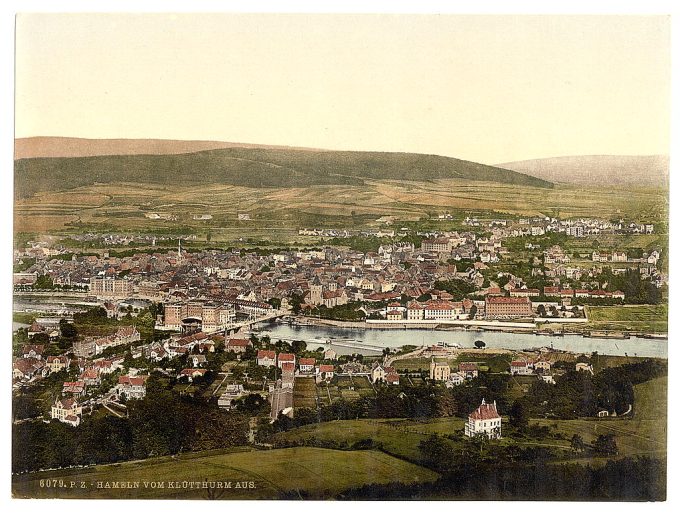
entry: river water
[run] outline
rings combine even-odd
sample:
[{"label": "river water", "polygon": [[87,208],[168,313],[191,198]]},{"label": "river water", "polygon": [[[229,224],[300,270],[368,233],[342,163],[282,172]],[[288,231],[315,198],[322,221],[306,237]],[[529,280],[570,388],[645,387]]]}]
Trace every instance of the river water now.
[{"label": "river water", "polygon": [[[268,335],[274,340],[304,340],[312,350],[322,345],[327,340],[335,341],[352,340],[372,346],[396,348],[405,345],[430,345],[442,342],[472,348],[477,340],[485,341],[486,347],[517,350],[546,347],[578,353],[590,353],[596,351],[600,354],[623,356],[654,357],[667,358],[667,340],[651,339],[632,337],[628,339],[604,339],[584,337],[580,335],[551,336],[485,331],[454,331],[423,329],[376,329],[346,328],[319,326],[294,326],[283,323],[271,322],[258,325],[260,335]],[[333,344],[333,349],[339,354],[361,353],[373,356],[377,351],[344,347]]]}]

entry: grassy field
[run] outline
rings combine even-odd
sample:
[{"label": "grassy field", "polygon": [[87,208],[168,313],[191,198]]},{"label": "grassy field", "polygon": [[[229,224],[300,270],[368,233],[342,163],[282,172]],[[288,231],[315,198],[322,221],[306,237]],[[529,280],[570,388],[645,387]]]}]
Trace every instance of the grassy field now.
[{"label": "grassy field", "polygon": [[666,457],[667,425],[667,377],[661,377],[635,386],[635,406],[631,417],[621,418],[589,419],[568,420],[559,422],[542,420],[536,421],[543,425],[557,426],[557,430],[569,439],[575,434],[581,435],[586,443],[591,443],[601,434],[614,434],[619,452],[619,457],[634,456],[644,456]]},{"label": "grassy field", "polygon": [[[410,460],[415,461],[419,458],[418,444],[428,436],[419,432],[395,421],[390,421],[382,419],[361,419],[359,420],[335,421],[304,426],[293,430],[276,435],[276,441],[300,441],[312,438],[321,441],[334,441],[351,445],[361,440],[370,439],[382,444],[385,451],[396,456]],[[462,424],[462,419],[451,419],[458,420]]]},{"label": "grassy field", "polygon": [[[383,483],[396,482],[411,483],[437,479],[436,473],[377,451],[338,451],[326,449],[302,447],[252,452],[242,452],[227,454],[197,454],[102,466],[79,470],[48,472],[13,478],[13,493],[14,497],[66,498],[209,499],[207,490],[168,489],[168,482],[232,481],[231,488],[217,499],[277,499],[283,492],[294,496],[296,491],[303,491],[313,498],[332,498],[347,488],[367,483]],[[113,481],[140,482],[138,489],[97,489],[97,482],[115,482]],[[76,488],[52,488],[40,487],[40,480],[63,479],[65,483],[76,482]],[[165,482],[165,489],[143,487],[145,482]],[[253,482],[255,488],[235,488],[237,482]],[[82,481],[88,488],[79,488]]]},{"label": "grassy field", "polygon": [[660,332],[668,332],[668,306],[665,304],[657,305],[639,305],[604,307],[587,306],[587,314],[589,321],[588,326],[593,329],[600,330],[631,331]]},{"label": "grassy field", "polygon": [[[615,435],[620,457],[636,455],[665,456],[667,431],[666,416],[667,378],[663,377],[635,386],[636,405],[631,417],[621,418],[562,420],[532,419],[532,423],[551,427],[561,438],[545,440],[524,438],[515,440],[506,435],[498,444],[517,443],[521,445],[548,445],[560,451],[563,457],[571,458],[569,441],[574,434],[580,434],[586,443],[592,443],[598,435],[611,433]],[[333,441],[350,445],[362,440],[369,439],[382,444],[384,450],[390,454],[418,463],[420,457],[418,445],[432,433],[443,435],[462,435],[464,420],[460,418],[438,418],[425,421],[405,419],[366,419],[330,422],[305,426],[282,433],[277,434],[275,439],[281,442],[300,442],[312,439],[319,441]],[[525,377],[515,377],[512,389],[517,391],[517,397],[526,393]],[[454,449],[460,445],[459,441],[449,440]],[[598,463],[606,460],[595,458]],[[590,458],[582,461],[594,461]]]},{"label": "grassy field", "polygon": [[[361,185],[316,185],[286,188],[254,188],[235,185],[194,183],[169,186],[140,183],[96,184],[79,187],[68,192],[44,192],[15,202],[15,232],[72,231],[118,231],[195,233],[204,238],[209,230],[213,241],[232,241],[244,236],[288,242],[315,240],[297,236],[297,229],[306,226],[356,229],[367,226],[379,226],[376,219],[389,214],[400,221],[426,220],[444,212],[488,212],[523,215],[551,214],[563,217],[594,216],[605,218],[627,216],[640,221],[661,222],[667,218],[667,207],[664,194],[647,189],[615,190],[587,189],[560,185],[552,189],[477,181],[444,179],[419,182],[391,180],[367,180]],[[177,215],[177,220],[154,220],[144,216],[151,213]],[[207,221],[193,220],[193,214],[210,214],[214,219]],[[250,213],[252,221],[237,221],[237,213]]]},{"label": "grassy field", "polygon": [[[468,362],[472,362],[477,363],[480,370],[484,372],[488,370],[495,373],[508,371],[510,364],[514,356],[511,352],[503,353],[490,353],[486,354],[479,352],[472,353],[464,352],[459,354],[454,358],[450,358],[446,359],[446,363],[448,363],[452,370],[457,370],[459,363]],[[401,360],[397,360],[392,364],[396,369],[402,371],[406,370],[415,371],[419,369],[429,372],[430,358],[408,358]]]}]

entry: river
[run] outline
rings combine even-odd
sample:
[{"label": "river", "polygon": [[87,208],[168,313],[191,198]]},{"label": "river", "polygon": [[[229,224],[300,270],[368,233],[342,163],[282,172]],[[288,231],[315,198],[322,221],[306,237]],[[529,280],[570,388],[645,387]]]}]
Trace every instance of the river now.
[{"label": "river", "polygon": [[[312,350],[321,346],[325,340],[354,340],[366,345],[393,348],[405,345],[430,345],[442,342],[472,348],[477,340],[483,341],[487,347],[517,350],[546,347],[578,353],[591,353],[596,351],[600,354],[623,356],[654,357],[667,358],[667,340],[632,337],[628,339],[604,339],[584,337],[580,335],[551,336],[486,331],[455,331],[419,329],[364,329],[318,326],[293,326],[283,323],[269,322],[258,325],[260,335],[268,335],[274,340],[304,340]],[[339,354],[362,353],[368,355],[380,354],[375,351],[349,348],[333,344],[333,349]]]}]

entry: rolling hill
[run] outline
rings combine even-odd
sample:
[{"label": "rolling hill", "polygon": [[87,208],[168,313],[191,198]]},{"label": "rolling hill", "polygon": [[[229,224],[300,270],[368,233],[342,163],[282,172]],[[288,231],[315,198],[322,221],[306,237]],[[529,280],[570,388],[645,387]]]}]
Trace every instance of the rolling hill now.
[{"label": "rolling hill", "polygon": [[309,148],[298,148],[270,145],[261,145],[216,141],[189,140],[143,139],[91,139],[68,137],[43,137],[16,138],[15,143],[15,160],[27,158],[70,157],[84,157],[110,155],[164,155],[189,153],[207,150],[230,148],[256,148],[305,150]]},{"label": "rolling hill", "polygon": [[555,183],[562,183],[603,186],[623,186],[668,187],[669,165],[669,157],[662,155],[640,156],[608,155],[592,155],[588,156],[569,156],[512,162],[497,164],[498,167],[509,169]]},{"label": "rolling hill", "polygon": [[98,183],[117,183],[124,182],[165,185],[210,184],[237,185],[256,188],[277,187],[304,187],[314,185],[362,185],[366,179],[425,181],[439,179],[455,179],[491,182],[524,186],[549,188],[553,186],[551,182],[509,170],[442,156],[406,153],[360,152],[235,147],[169,155],[114,155],[79,157],[28,158],[15,160],[14,170],[15,198],[27,198],[39,192],[66,190]]}]

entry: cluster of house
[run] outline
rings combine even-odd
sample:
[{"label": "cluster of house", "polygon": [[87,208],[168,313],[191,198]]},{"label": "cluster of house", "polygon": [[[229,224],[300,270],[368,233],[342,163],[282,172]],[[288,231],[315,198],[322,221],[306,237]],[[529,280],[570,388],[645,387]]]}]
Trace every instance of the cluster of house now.
[{"label": "cluster of house", "polygon": [[[214,352],[216,343],[224,341],[226,350],[233,350],[238,353],[244,352],[249,345],[253,344],[248,340],[244,342],[239,339],[233,339],[226,342],[224,336],[217,334],[209,335],[204,332],[198,332],[193,334],[185,336],[175,334],[162,341],[155,341],[145,345],[140,346],[136,349],[140,351],[142,356],[153,362],[159,362],[166,358],[170,359],[177,356],[188,355],[192,355],[192,357]],[[205,362],[205,355],[202,359],[196,359],[196,362]]]},{"label": "cluster of house", "polygon": [[38,318],[31,324],[27,330],[27,335],[30,340],[38,334],[43,334],[47,335],[50,341],[55,340],[61,335],[61,332],[59,324],[60,319],[48,318]]},{"label": "cluster of house", "polygon": [[515,375],[531,375],[536,374],[539,378],[548,383],[554,383],[554,379],[551,373],[552,363],[544,359],[538,359],[534,360],[530,359],[521,359],[519,360],[513,360],[510,364],[510,374]]},{"label": "cluster of house", "polygon": [[405,308],[399,303],[389,303],[385,313],[386,319],[395,321],[406,320],[450,320],[467,319],[470,315],[471,311],[475,311],[477,308],[474,301],[467,299],[460,301],[452,301],[444,299],[432,299],[425,302],[410,301]]},{"label": "cluster of house", "polygon": [[[106,310],[113,315],[127,314],[118,303],[130,300],[164,302],[166,313],[158,320],[157,329],[180,329],[186,325],[194,329],[217,330],[229,325],[238,317],[268,315],[274,308],[267,302],[280,301],[280,310],[288,310],[293,296],[303,297],[303,312],[322,306],[332,308],[353,301],[363,301],[368,311],[372,302],[391,302],[404,296],[416,298],[432,291],[437,280],[462,279],[475,286],[477,295],[485,295],[483,270],[507,253],[502,241],[513,222],[503,219],[490,221],[492,235],[482,237],[470,232],[433,232],[421,234],[426,237],[418,248],[408,241],[382,244],[377,252],[363,252],[334,247],[315,249],[282,251],[267,255],[237,250],[222,252],[212,250],[190,253],[181,248],[163,253],[142,253],[124,257],[101,255],[74,256],[71,260],[44,257],[29,267],[19,279],[33,281],[40,275],[49,276],[55,284],[86,286],[99,299],[109,302]],[[558,245],[544,251],[545,269],[537,265],[532,268],[532,276],[545,275],[556,287],[562,277],[580,280],[597,277],[595,270],[568,266],[570,258]],[[411,314],[454,319],[467,315],[467,307],[455,305],[438,308],[433,304]],[[666,279],[654,266],[659,257],[659,251],[653,251],[643,257],[647,264],[640,270],[660,284]],[[619,251],[604,257],[600,251],[592,255],[596,260],[631,261]],[[397,308],[386,312],[391,320],[408,319],[408,313]],[[516,285],[510,296],[533,295],[534,291]],[[459,270],[453,263],[463,259],[478,260]],[[500,318],[508,315],[508,306],[498,308]],[[522,303],[515,307],[521,316],[526,315]],[[598,289],[587,284],[580,289]],[[566,223],[565,230],[574,226]]]},{"label": "cluster of house", "polygon": [[43,358],[45,350],[45,345],[28,344],[21,349],[21,356],[13,359],[13,369],[12,373],[14,382],[27,382],[31,380],[36,376],[44,376],[48,375],[50,371],[50,367],[46,367],[47,360]]},{"label": "cluster of house", "polygon": [[[51,418],[76,427],[80,424],[82,416],[84,403],[80,401],[87,395],[87,388],[93,386],[100,386],[102,377],[122,369],[122,359],[103,359],[91,361],[84,359],[79,359],[78,364],[81,372],[78,380],[73,382],[64,382],[61,396],[57,398],[51,408]],[[122,399],[143,399],[146,394],[146,382],[149,375],[139,375],[135,370],[130,369],[129,374],[120,376],[115,386],[106,394],[107,398],[103,401],[114,401]]]},{"label": "cluster of house", "polygon": [[479,373],[479,369],[477,363],[473,362],[462,362],[458,364],[457,371],[453,371],[448,363],[439,361],[437,361],[433,355],[430,362],[429,374],[430,380],[444,382],[447,387],[451,387],[461,385],[466,380],[478,377]]},{"label": "cluster of house", "polygon": [[[509,367],[510,374],[519,376],[534,375],[547,383],[554,384],[554,378],[555,374],[552,369],[553,365],[549,360],[542,358],[534,359],[528,358],[512,360]],[[577,371],[583,371],[593,374],[594,372],[592,365],[586,362],[577,362],[573,368]]]},{"label": "cluster of house", "polygon": [[484,227],[492,229],[504,229],[507,236],[519,237],[524,236],[539,236],[549,233],[563,233],[568,236],[583,237],[588,235],[611,234],[651,234],[654,230],[654,224],[648,223],[627,222],[622,219],[616,222],[593,218],[583,218],[562,220],[552,217],[542,217],[511,219],[489,219],[481,220],[475,217],[467,216],[463,222],[463,226]]},{"label": "cluster of house", "polygon": [[[295,354],[291,353],[278,353],[274,350],[258,350],[257,355],[257,365],[265,367],[270,367],[275,366],[281,369],[284,388],[288,386],[292,387],[292,381],[296,375],[303,376],[314,376],[318,382],[323,381],[330,381],[335,374],[335,366],[331,364],[327,364],[317,363],[316,358],[304,357],[297,359]],[[323,360],[333,360],[337,358],[337,354],[331,349],[327,349],[323,354]]]},{"label": "cluster of house", "polygon": [[[543,290],[543,295],[547,297],[574,298],[586,298],[625,300],[625,293],[619,290],[611,292],[599,289],[587,290],[589,289],[563,289],[559,287],[550,287],[546,286]],[[537,293],[537,290],[532,291]]]},{"label": "cluster of house", "polygon": [[103,337],[85,337],[84,339],[75,341],[73,345],[74,356],[78,357],[89,358],[101,354],[107,349],[140,341],[141,337],[139,332],[135,326],[121,326],[114,334]]},{"label": "cluster of house", "polygon": [[79,358],[74,362],[78,365],[79,375],[77,380],[72,382],[63,382],[62,394],[70,394],[76,398],[80,398],[86,395],[88,387],[97,387],[101,385],[102,377],[122,369],[123,365],[123,357],[115,357],[113,358],[91,360],[84,358]]},{"label": "cluster of house", "polygon": [[375,361],[371,368],[369,378],[372,383],[377,383],[382,382],[391,385],[399,385],[399,375],[395,368],[390,366],[386,366],[382,363]]}]

